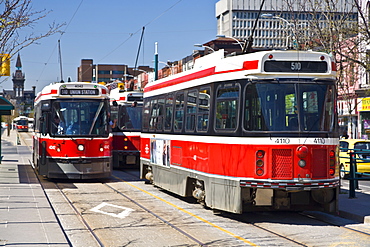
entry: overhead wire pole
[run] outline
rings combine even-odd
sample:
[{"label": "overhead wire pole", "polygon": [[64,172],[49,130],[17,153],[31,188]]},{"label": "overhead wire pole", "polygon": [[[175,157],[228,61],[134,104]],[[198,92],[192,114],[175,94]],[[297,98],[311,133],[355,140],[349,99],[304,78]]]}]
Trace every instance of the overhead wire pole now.
[{"label": "overhead wire pole", "polygon": [[159,64],[158,59],[158,42],[155,42],[155,47],[154,62],[154,79],[155,81],[158,80],[158,62]]},{"label": "overhead wire pole", "polygon": [[[145,25],[144,27],[143,25],[142,30],[141,36],[138,49],[136,59],[134,68],[136,72],[138,60],[140,52],[140,50],[142,43],[144,33],[145,29]],[[135,73],[134,71],[134,75],[135,77]]]},{"label": "overhead wire pole", "polygon": [[59,38],[58,43],[59,56],[60,70],[61,78],[60,82],[62,83],[64,82],[63,79],[62,64],[61,48],[60,45],[60,40]]},{"label": "overhead wire pole", "polygon": [[253,41],[253,37],[255,30],[256,29],[260,14],[261,14],[262,9],[265,2],[265,0],[263,0],[260,6],[260,7],[256,20],[255,20],[253,28],[251,33],[247,40],[244,43],[244,45],[242,51],[244,53],[250,53],[252,50]]}]

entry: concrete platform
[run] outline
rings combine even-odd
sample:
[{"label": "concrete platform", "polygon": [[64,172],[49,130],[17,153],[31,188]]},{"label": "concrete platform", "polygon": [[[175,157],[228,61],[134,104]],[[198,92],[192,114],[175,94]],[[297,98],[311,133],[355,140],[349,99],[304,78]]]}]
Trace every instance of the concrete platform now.
[{"label": "concrete platform", "polygon": [[17,138],[16,131],[11,131],[8,137],[6,131],[2,134],[1,145],[1,155],[3,156],[0,166],[0,246],[25,246],[29,247],[34,246],[71,246],[62,229],[54,213],[30,164],[31,157],[31,153],[27,146],[17,145]]}]

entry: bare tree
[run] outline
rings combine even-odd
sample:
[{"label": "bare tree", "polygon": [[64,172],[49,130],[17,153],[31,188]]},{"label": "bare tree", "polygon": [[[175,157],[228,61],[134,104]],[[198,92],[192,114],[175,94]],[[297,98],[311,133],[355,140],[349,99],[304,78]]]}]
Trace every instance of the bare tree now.
[{"label": "bare tree", "polygon": [[[299,48],[321,51],[331,54],[337,67],[337,83],[339,95],[338,98],[348,112],[342,113],[348,117],[350,127],[354,126],[352,121],[355,118],[357,105],[359,104],[355,90],[359,88],[359,83],[361,80],[361,71],[370,72],[369,54],[366,53],[366,49],[370,44],[370,32],[368,26],[367,16],[358,0],[325,0],[321,1],[313,0],[309,0],[301,1],[300,6],[292,5],[298,1],[290,0],[285,0],[288,6],[305,16],[304,20],[292,20],[296,22],[301,22],[294,25]],[[355,137],[352,130],[349,137]],[[303,21],[306,25],[302,26]]]},{"label": "bare tree", "polygon": [[32,0],[0,0],[0,54],[10,54],[9,59],[15,54],[24,48],[47,36],[60,32],[60,28],[65,24],[57,24],[54,22],[49,25],[49,29],[44,33],[39,34],[31,33],[27,35],[21,35],[20,31],[26,28],[31,29],[36,25],[38,21],[46,17],[51,11],[42,10],[36,11],[32,9]]}]

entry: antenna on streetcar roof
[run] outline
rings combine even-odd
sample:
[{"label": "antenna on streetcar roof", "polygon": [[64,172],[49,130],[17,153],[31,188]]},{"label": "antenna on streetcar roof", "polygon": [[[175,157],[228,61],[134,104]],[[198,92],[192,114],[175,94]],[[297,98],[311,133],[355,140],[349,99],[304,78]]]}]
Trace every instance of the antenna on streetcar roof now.
[{"label": "antenna on streetcar roof", "polygon": [[257,26],[258,21],[264,4],[265,0],[263,0],[260,6],[260,7],[256,20],[255,20],[253,28],[251,33],[247,40],[244,43],[244,45],[242,51],[244,53],[248,53],[252,52],[253,38],[254,33]]}]

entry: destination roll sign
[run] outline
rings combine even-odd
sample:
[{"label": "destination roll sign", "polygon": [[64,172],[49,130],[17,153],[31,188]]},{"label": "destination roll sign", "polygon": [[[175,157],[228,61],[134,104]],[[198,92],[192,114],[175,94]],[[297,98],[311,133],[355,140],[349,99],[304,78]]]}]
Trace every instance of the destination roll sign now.
[{"label": "destination roll sign", "polygon": [[60,93],[62,94],[60,95],[99,95],[99,90],[97,89],[69,89],[63,88],[65,89],[61,89]]},{"label": "destination roll sign", "polygon": [[267,72],[282,72],[295,73],[293,72],[300,73],[326,73],[328,70],[328,65],[326,61],[265,61],[264,66],[264,71]]}]

